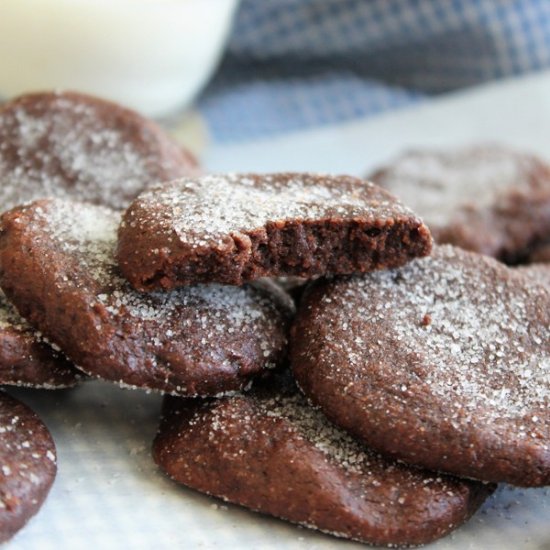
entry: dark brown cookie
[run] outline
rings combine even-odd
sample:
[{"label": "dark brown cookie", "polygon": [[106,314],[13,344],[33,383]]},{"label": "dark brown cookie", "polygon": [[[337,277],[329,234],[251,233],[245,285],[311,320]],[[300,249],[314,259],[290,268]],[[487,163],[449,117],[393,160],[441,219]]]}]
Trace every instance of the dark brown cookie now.
[{"label": "dark brown cookie", "polygon": [[[191,156],[172,140],[154,123],[127,109],[106,101],[76,93],[40,93],[23,96],[0,107],[0,211],[5,211],[19,204],[48,196],[77,198],[122,209],[141,191],[151,183],[193,173],[197,165]],[[0,290],[0,384],[26,385],[36,387],[65,387],[76,383],[76,372],[58,352],[49,349],[46,343],[34,337],[35,332],[9,305]]]},{"label": "dark brown cookie", "polygon": [[321,413],[308,405],[304,397],[296,391],[284,390],[271,380],[270,390],[249,395],[206,401],[166,398],[163,419],[153,447],[154,460],[173,479],[192,488],[259,511],[335,535],[375,544],[406,545],[427,543],[448,533],[468,519],[493,490],[492,486],[426,472],[387,461],[359,444],[343,431],[331,425]]},{"label": "dark brown cookie", "polygon": [[78,372],[59,350],[55,350],[43,340],[42,336],[29,326],[6,300],[4,295],[0,290],[0,385],[11,385],[50,389],[69,387],[75,385],[81,376]]},{"label": "dark brown cookie", "polygon": [[436,242],[453,244],[466,249],[489,255],[510,263],[515,263],[524,258],[531,245],[550,233],[550,166],[536,157],[499,146],[486,145],[445,152],[431,151],[412,151],[401,156],[388,166],[371,175],[371,179],[397,196],[418,213],[429,227]]},{"label": "dark brown cookie", "polygon": [[110,209],[51,198],[14,209],[3,215],[0,236],[0,285],[21,313],[87,373],[126,385],[148,388],[181,395],[211,395],[244,388],[253,376],[282,362],[286,354],[287,328],[293,306],[288,296],[278,287],[250,286],[241,288],[212,285],[190,287],[180,291],[145,294],[134,291],[120,275],[113,257],[120,215]]},{"label": "dark brown cookie", "polygon": [[207,282],[215,282],[238,285],[262,277],[295,276],[310,278],[329,273],[350,273],[403,265],[412,258],[428,254],[431,248],[431,236],[421,220],[387,193],[369,182],[346,176],[335,177],[307,174],[287,173],[267,175],[212,175],[199,178],[188,178],[156,186],[140,195],[125,213],[119,233],[118,258],[121,270],[134,287],[143,290]]},{"label": "dark brown cookie", "polygon": [[26,406],[1,391],[0,393],[0,543],[6,541],[25,525],[30,518],[37,513],[48,493],[56,475],[56,452],[54,443],[48,430],[35,413]]},{"label": "dark brown cookie", "polygon": [[136,195],[153,183],[196,173],[196,163],[186,151],[153,122],[130,110],[108,101],[74,92],[48,92],[25,95],[5,104],[0,109],[0,209],[5,210],[28,201],[47,197],[70,198],[120,209],[125,208]]},{"label": "dark brown cookie", "polygon": [[429,258],[417,260],[400,269],[317,283],[302,300],[291,337],[291,359],[294,372],[300,387],[333,421],[381,452],[419,466],[488,481],[502,481],[525,486],[542,486],[550,483],[550,293],[494,259],[449,246],[438,246]]}]

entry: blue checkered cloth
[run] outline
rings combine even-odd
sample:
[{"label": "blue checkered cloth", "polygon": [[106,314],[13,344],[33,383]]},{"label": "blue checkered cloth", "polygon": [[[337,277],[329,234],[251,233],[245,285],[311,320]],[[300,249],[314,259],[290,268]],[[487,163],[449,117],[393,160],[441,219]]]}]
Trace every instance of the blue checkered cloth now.
[{"label": "blue checkered cloth", "polygon": [[221,142],[241,141],[369,116],[416,102],[424,101],[433,95],[487,81],[550,67],[550,0],[242,0],[226,55],[216,76],[199,101],[198,107],[206,119],[214,140]]}]

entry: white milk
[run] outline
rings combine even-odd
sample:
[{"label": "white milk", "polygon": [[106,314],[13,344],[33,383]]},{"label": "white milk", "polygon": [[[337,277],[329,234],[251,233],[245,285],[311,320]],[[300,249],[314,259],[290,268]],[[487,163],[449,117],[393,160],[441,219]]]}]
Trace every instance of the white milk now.
[{"label": "white milk", "polygon": [[211,75],[223,51],[238,0],[0,0],[0,97],[8,98],[25,92],[50,89],[72,89],[110,98],[152,116],[166,115],[191,101]]}]

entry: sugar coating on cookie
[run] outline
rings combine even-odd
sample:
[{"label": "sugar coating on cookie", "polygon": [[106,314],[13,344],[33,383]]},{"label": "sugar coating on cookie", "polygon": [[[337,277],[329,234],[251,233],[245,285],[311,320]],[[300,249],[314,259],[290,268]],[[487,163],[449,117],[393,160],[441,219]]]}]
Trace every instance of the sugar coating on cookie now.
[{"label": "sugar coating on cookie", "polygon": [[28,201],[46,197],[71,198],[122,209],[140,192],[151,184],[196,172],[196,165],[188,153],[153,122],[126,108],[101,99],[72,92],[26,94],[0,107],[0,207],[4,210]]},{"label": "sugar coating on cookie", "polygon": [[155,460],[172,478],[193,488],[241,505],[341,537],[377,544],[394,545],[422,544],[443,536],[466,520],[492,491],[492,487],[410,468],[383,459],[328,422],[323,414],[309,406],[305,398],[296,392],[280,392],[272,382],[268,392],[202,403],[192,403],[169,399],[165,405],[165,415],[153,447]]},{"label": "sugar coating on cookie", "polygon": [[0,394],[0,543],[8,540],[38,511],[46,497],[56,475],[56,452],[53,440],[46,427],[31,409],[1,391]]},{"label": "sugar coating on cookie", "polygon": [[48,200],[4,214],[0,242],[1,284],[18,308],[50,339],[61,347],[85,372],[129,386],[148,388],[181,395],[210,395],[244,388],[253,376],[282,362],[286,353],[287,327],[293,306],[289,297],[273,285],[246,286],[241,288],[212,285],[197,286],[171,292],[158,292],[145,295],[133,290],[119,272],[113,257],[120,214],[106,208],[60,200]]},{"label": "sugar coating on cookie", "polygon": [[141,194],[126,211],[119,233],[118,257],[122,272],[135,287],[143,290],[212,281],[231,284],[238,284],[266,276],[301,276],[309,278],[331,272],[346,273],[402,265],[413,257],[428,254],[431,246],[431,236],[421,220],[389,194],[369,182],[347,176],[327,176],[303,173],[207,175],[201,178],[186,178],[156,186]]},{"label": "sugar coating on cookie", "polygon": [[534,156],[496,145],[484,145],[445,151],[418,150],[406,153],[370,176],[372,180],[391,192],[421,215],[433,234],[436,242],[453,244],[508,261],[514,262],[526,255],[530,246],[550,232],[550,166]]},{"label": "sugar coating on cookie", "polygon": [[534,283],[539,284],[543,286],[550,291],[550,264],[546,263],[535,263],[527,265],[516,267],[516,272]]},{"label": "sugar coating on cookie", "polygon": [[331,419],[382,452],[425,467],[489,481],[504,481],[521,485],[546,485],[550,479],[550,293],[494,260],[448,246],[439,246],[431,257],[414,261],[400,269],[320,283],[302,302],[292,334],[292,364],[298,383]]}]

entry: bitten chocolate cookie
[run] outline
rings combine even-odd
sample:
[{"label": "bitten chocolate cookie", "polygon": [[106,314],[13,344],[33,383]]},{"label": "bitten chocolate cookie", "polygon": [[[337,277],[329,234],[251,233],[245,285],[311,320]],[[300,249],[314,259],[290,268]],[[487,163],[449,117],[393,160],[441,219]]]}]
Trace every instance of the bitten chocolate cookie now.
[{"label": "bitten chocolate cookie", "polygon": [[44,342],[42,336],[29,326],[6,300],[3,294],[0,290],[0,385],[8,385],[25,386],[48,389],[69,387],[76,384],[81,376],[78,372],[60,351],[53,349],[48,343]]},{"label": "bitten chocolate cookie", "polygon": [[486,145],[445,152],[429,151],[412,151],[401,156],[388,166],[371,175],[370,179],[387,189],[416,211],[430,228],[436,242],[453,244],[463,248],[495,257],[509,263],[515,263],[523,259],[532,245],[550,232],[550,166],[536,157],[499,146]]},{"label": "bitten chocolate cookie", "polygon": [[[152,122],[129,110],[109,102],[80,94],[68,92],[29,94],[0,107],[0,211],[5,211],[19,204],[47,196],[70,197],[119,208],[125,207],[141,191],[151,183],[193,173],[197,167],[193,158]],[[9,305],[4,295],[0,290],[0,384],[12,384],[39,387],[65,387],[76,383],[76,372],[59,353],[49,348],[35,332]]]},{"label": "bitten chocolate cookie", "polygon": [[448,533],[468,519],[491,492],[494,487],[414,469],[385,460],[358,443],[343,431],[331,425],[321,413],[309,406],[303,396],[270,380],[270,389],[248,395],[207,401],[166,398],[161,425],[153,446],[154,461],[173,479],[192,488],[259,511],[332,534],[373,544],[406,545],[427,543]]},{"label": "bitten chocolate cookie", "polygon": [[400,269],[359,276],[318,282],[303,299],[291,335],[291,361],[299,386],[332,420],[379,451],[412,464],[478,479],[527,486],[540,486],[550,484],[550,294],[542,286],[533,284],[519,273],[493,259],[449,246],[438,246],[431,257],[415,261]]},{"label": "bitten chocolate cookie", "polygon": [[293,309],[291,299],[277,286],[228,287],[217,285],[196,286],[177,291],[144,295],[134,291],[120,275],[113,259],[120,214],[106,208],[52,198],[14,209],[3,215],[0,233],[0,285],[21,313],[49,339],[61,347],[80,368],[89,374],[126,385],[148,388],[181,395],[211,395],[244,388],[255,375],[282,362],[286,356],[287,328]]},{"label": "bitten chocolate cookie", "polygon": [[55,445],[47,428],[31,409],[1,391],[0,394],[0,543],[5,542],[24,526],[31,517],[36,514],[43,503],[53,483],[57,471]]},{"label": "bitten chocolate cookie", "polygon": [[346,176],[337,177],[292,173],[266,175],[212,175],[199,178],[189,178],[158,185],[140,195],[131,205],[124,215],[119,233],[118,258],[121,270],[134,287],[143,290],[207,282],[216,282],[237,285],[262,277],[295,276],[310,278],[329,273],[351,273],[403,265],[412,258],[428,254],[431,248],[431,235],[421,220],[389,194],[369,182]]}]

